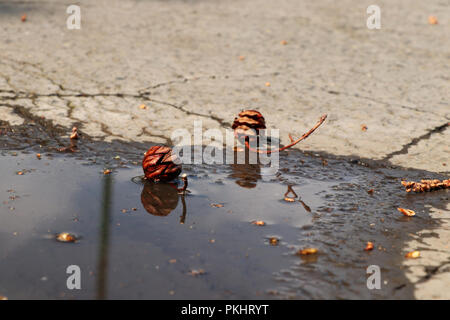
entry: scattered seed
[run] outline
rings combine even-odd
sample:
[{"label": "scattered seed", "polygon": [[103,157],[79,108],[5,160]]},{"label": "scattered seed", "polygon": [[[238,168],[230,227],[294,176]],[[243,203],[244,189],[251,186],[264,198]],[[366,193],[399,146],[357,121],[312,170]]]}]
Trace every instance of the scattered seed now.
[{"label": "scattered seed", "polygon": [[295,198],[290,197],[286,197],[285,196],[284,201],[289,202],[294,202],[295,200]]},{"label": "scattered seed", "polygon": [[397,210],[401,212],[402,213],[404,213],[402,214],[409,217],[414,216],[415,216],[416,213],[412,210],[400,208],[397,208]]},{"label": "scattered seed", "polygon": [[438,24],[438,22],[437,17],[433,16],[429,16],[428,18],[428,22],[430,25],[434,25]]},{"label": "scattered seed", "polygon": [[271,85],[271,83],[270,82],[266,82],[265,85],[266,87],[270,87]]},{"label": "scattered seed", "polygon": [[405,256],[405,258],[408,258],[415,259],[420,257],[420,252],[418,251],[411,251],[413,252],[408,252]]},{"label": "scattered seed", "polygon": [[287,45],[288,42],[285,40],[283,40],[279,43],[282,45]]},{"label": "scattered seed", "polygon": [[41,154],[39,153],[37,153],[36,156],[40,161],[41,158]]},{"label": "scattered seed", "polygon": [[363,124],[362,126],[361,124],[361,130],[363,131],[367,131],[368,129],[367,125]]},{"label": "scattered seed", "polygon": [[314,248],[306,248],[301,250],[300,250],[295,254],[300,255],[309,255],[316,254],[318,251],[318,249]]},{"label": "scattered seed", "polygon": [[250,222],[254,225],[259,226],[265,226],[266,224],[265,222],[260,220],[258,220]]},{"label": "scattered seed", "polygon": [[239,60],[241,61],[245,60],[245,56],[241,55],[240,57],[239,55]]},{"label": "scattered seed", "polygon": [[61,233],[56,236],[56,240],[60,241],[61,242],[75,242],[77,240],[75,236],[69,233],[65,232],[64,232],[62,233]]},{"label": "scattered seed", "polygon": [[366,251],[370,251],[373,250],[374,246],[375,245],[371,242],[367,242],[366,246],[364,250]]},{"label": "scattered seed", "polygon": [[145,104],[141,104],[139,107],[140,109],[145,110],[147,109],[147,106]]}]

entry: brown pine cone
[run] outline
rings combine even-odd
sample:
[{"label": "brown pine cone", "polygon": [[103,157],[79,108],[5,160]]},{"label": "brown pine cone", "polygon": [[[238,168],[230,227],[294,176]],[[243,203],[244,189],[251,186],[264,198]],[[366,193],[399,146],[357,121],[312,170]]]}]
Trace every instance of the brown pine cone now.
[{"label": "brown pine cone", "polygon": [[234,121],[232,127],[236,136],[239,140],[245,136],[249,136],[252,140],[252,136],[259,135],[259,130],[266,129],[265,120],[261,113],[255,110],[245,110],[240,112],[238,116]]},{"label": "brown pine cone", "polygon": [[177,160],[177,156],[172,154],[172,149],[168,147],[162,146],[152,146],[146,153],[142,163],[143,170],[145,175],[146,179],[154,181],[169,181],[175,179],[180,174],[182,169],[181,165],[175,163]]},{"label": "brown pine cone", "polygon": [[143,206],[147,212],[153,215],[160,216],[167,216],[177,207],[178,203],[179,196],[176,185],[171,185],[169,182],[168,184],[147,182],[144,186],[141,195],[141,201]]}]

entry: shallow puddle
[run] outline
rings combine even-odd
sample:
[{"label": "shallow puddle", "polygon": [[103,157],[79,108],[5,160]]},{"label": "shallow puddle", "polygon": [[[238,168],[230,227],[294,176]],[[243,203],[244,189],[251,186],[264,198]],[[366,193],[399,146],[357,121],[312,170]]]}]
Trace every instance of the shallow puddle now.
[{"label": "shallow puddle", "polygon": [[[424,194],[406,194],[400,184],[401,178],[415,180],[425,173],[382,168],[375,169],[347,161],[328,159],[326,166],[320,157],[308,156],[299,152],[287,152],[281,159],[281,169],[275,175],[265,174],[266,170],[257,165],[185,166],[183,171],[189,176],[189,193],[183,198],[172,185],[164,184],[145,184],[140,181],[141,167],[126,161],[111,160],[100,165],[82,157],[43,153],[39,160],[34,153],[3,151],[0,160],[1,175],[0,186],[0,293],[11,298],[103,298],[188,299],[326,298],[413,298],[401,265],[404,253],[401,248],[411,234],[437,226],[437,222],[428,217],[428,206],[443,207],[448,200],[446,190]],[[366,268],[373,264],[381,266],[383,286],[381,290],[368,290]],[[68,290],[66,268],[70,265],[79,265],[82,275],[82,290]],[[55,241],[55,234],[69,232],[80,238],[74,244]],[[397,206],[416,210],[417,216],[412,218],[404,217],[397,211]],[[318,254],[302,257],[295,254],[301,248],[318,248]],[[376,248],[371,252],[364,252],[366,241],[373,241]],[[113,168],[112,174],[103,174],[104,168]],[[254,225],[253,221],[264,221],[264,226]],[[284,200],[289,185],[292,191],[286,195],[289,201]]]}]

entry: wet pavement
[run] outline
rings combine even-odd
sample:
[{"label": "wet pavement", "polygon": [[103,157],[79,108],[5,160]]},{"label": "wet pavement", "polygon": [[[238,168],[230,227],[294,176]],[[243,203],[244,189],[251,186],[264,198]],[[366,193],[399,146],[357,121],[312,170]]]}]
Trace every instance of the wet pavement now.
[{"label": "wet pavement", "polygon": [[[0,293],[12,299],[23,298],[47,299],[52,298],[221,299],[388,298],[414,298],[414,285],[406,276],[408,269],[404,264],[407,243],[417,234],[431,238],[441,222],[429,215],[430,208],[443,211],[448,203],[448,190],[419,194],[406,194],[400,183],[401,179],[442,178],[439,174],[391,167],[383,163],[340,158],[291,150],[281,153],[280,170],[274,174],[262,165],[184,165],[183,170],[189,177],[188,195],[180,196],[174,185],[142,183],[139,159],[145,150],[144,146],[116,146],[105,143],[97,145],[87,137],[80,141],[76,152],[57,152],[59,145],[53,140],[47,140],[47,146],[39,146],[38,140],[48,134],[39,124],[13,128],[1,138],[0,225]],[[72,264],[80,266],[82,273],[82,290],[72,291],[66,288],[66,268]],[[382,290],[369,290],[366,285],[368,265],[377,265],[381,268]],[[71,232],[80,239],[74,243],[63,243],[55,241],[55,235],[61,232]],[[309,247],[318,249],[318,254],[310,256],[297,256],[296,251]],[[414,217],[405,217],[397,211],[397,207],[410,208],[418,214]],[[363,251],[368,240],[373,242],[376,248],[370,252]],[[293,192],[287,194],[293,201],[283,200],[290,187]],[[252,221],[265,221],[265,226],[256,226]],[[270,244],[271,237],[279,240],[276,245]],[[112,174],[104,174],[104,169],[112,169]],[[26,136],[27,130],[36,134]]]}]

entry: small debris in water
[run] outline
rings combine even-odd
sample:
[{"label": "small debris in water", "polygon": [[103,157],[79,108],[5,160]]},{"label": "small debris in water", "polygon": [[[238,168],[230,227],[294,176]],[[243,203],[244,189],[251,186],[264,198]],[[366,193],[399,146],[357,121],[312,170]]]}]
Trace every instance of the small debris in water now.
[{"label": "small debris in water", "polygon": [[411,251],[413,252],[408,252],[405,256],[405,258],[415,259],[420,257],[420,252],[418,251]]},{"label": "small debris in water", "polygon": [[36,154],[37,159],[41,160],[39,159],[41,159],[41,154],[39,153]]},{"label": "small debris in water", "polygon": [[295,254],[303,256],[304,255],[309,255],[316,254],[318,251],[318,249],[314,248],[304,248],[306,249],[302,249],[296,252],[298,253]]},{"label": "small debris in water", "polygon": [[15,174],[20,175],[24,175],[24,172],[23,171],[19,171]]},{"label": "small debris in water", "polygon": [[214,242],[215,244],[215,239],[210,239],[209,242],[213,244]]},{"label": "small debris in water", "polygon": [[126,209],[122,209],[121,212],[123,213],[127,213],[127,210]]},{"label": "small debris in water", "polygon": [[148,107],[144,104],[142,104],[138,107],[142,110],[146,110],[147,108]]},{"label": "small debris in water", "polygon": [[370,195],[373,195],[374,193],[374,189],[371,189],[366,192]]},{"label": "small debris in water", "polygon": [[369,243],[368,241],[364,250],[366,251],[369,251],[373,250],[374,246],[374,245],[373,243],[369,241]]},{"label": "small debris in water", "polygon": [[0,300],[7,300],[9,299],[5,296],[1,296],[0,294]]},{"label": "small debris in water", "polygon": [[177,260],[175,259],[171,259],[170,258],[169,263],[173,264],[177,262]]},{"label": "small debris in water", "polygon": [[105,169],[103,172],[104,175],[108,175],[108,174],[112,173],[112,170],[108,169]]},{"label": "small debris in water", "polygon": [[209,205],[212,207],[219,208],[220,208],[224,206],[223,204],[217,204],[213,203]]},{"label": "small debris in water", "polygon": [[204,275],[206,273],[205,270],[201,269],[194,269],[190,271],[189,274],[190,275],[195,276]]},{"label": "small debris in water", "polygon": [[254,225],[259,226],[265,226],[266,224],[265,222],[260,220],[258,220],[250,222]]},{"label": "small debris in water", "polygon": [[269,240],[270,245],[275,246],[277,246],[279,243],[279,239],[275,237],[271,237]]},{"label": "small debris in water", "polygon": [[399,210],[404,215],[409,217],[414,216],[417,214],[412,210],[401,208],[397,208],[398,212]]},{"label": "small debris in water", "polygon": [[56,236],[56,240],[60,241],[61,242],[75,242],[77,240],[75,236],[69,233],[65,232],[64,232],[62,233],[61,233]]},{"label": "small debris in water", "polygon": [[27,18],[27,14],[23,14],[21,17],[21,21],[24,22],[26,22]]}]

